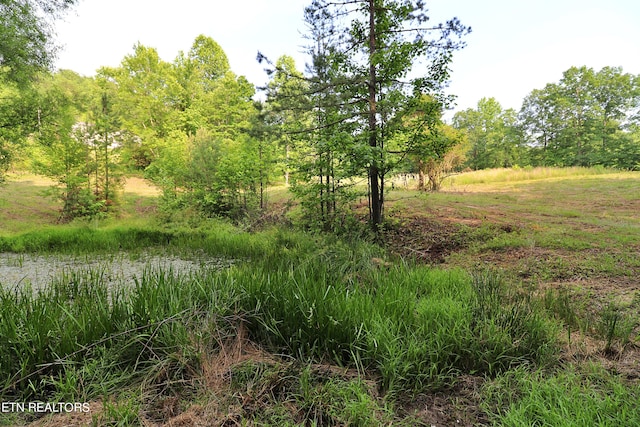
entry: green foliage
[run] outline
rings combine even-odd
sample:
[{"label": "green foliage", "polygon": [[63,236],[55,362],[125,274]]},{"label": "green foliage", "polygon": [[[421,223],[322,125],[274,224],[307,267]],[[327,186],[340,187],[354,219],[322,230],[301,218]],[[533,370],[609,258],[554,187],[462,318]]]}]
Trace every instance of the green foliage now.
[{"label": "green foliage", "polygon": [[468,155],[468,165],[473,169],[519,166],[601,166],[633,170],[638,168],[639,150],[636,108],[640,100],[640,88],[638,75],[624,74],[620,67],[605,67],[598,71],[583,66],[571,68],[564,72],[560,82],[548,84],[542,89],[535,89],[525,99],[518,115],[512,110],[504,111],[494,98],[481,98],[477,108],[456,113],[453,126],[466,132],[471,146]]},{"label": "green foliage", "polygon": [[550,375],[540,371],[529,372],[523,369],[517,369],[507,373],[485,387],[483,393],[487,399],[486,409],[491,414],[494,424],[500,426],[529,426],[534,425],[573,426],[577,427],[586,425],[603,426],[635,425],[640,422],[640,411],[637,404],[640,399],[640,387],[636,384],[627,384],[623,379],[600,368],[593,366],[583,370],[572,367],[562,372]]},{"label": "green foliage", "polygon": [[55,54],[53,22],[77,2],[74,0],[11,0],[0,3],[0,157],[0,184],[4,179],[4,175],[16,153],[17,145],[34,130],[40,119],[41,111],[38,104],[38,96],[31,86],[40,74],[49,70]]},{"label": "green foliage", "polygon": [[525,156],[525,148],[517,127],[516,114],[512,109],[503,110],[500,104],[493,98],[484,98],[479,101],[476,109],[469,109],[456,113],[453,120],[455,128],[466,131],[469,145],[466,165],[474,170],[491,168],[508,167],[524,164],[527,160]]},{"label": "green foliage", "polygon": [[219,44],[212,39],[203,35],[199,35],[195,40],[187,57],[193,66],[193,71],[195,74],[195,81],[202,85],[205,93],[212,89],[209,85],[227,74],[230,70],[228,60],[226,55]]},{"label": "green foliage", "polygon": [[[572,67],[563,73],[563,77],[559,83],[549,84],[543,89],[533,91],[524,101],[520,115],[521,125],[524,130],[526,141],[532,146],[530,162],[534,165],[578,166],[602,165],[619,168],[636,169],[639,149],[635,141],[635,132],[630,133],[636,120],[634,113],[640,98],[639,77],[623,73],[620,67],[605,67],[598,72],[586,67]],[[622,151],[627,154],[626,159],[621,156]]]},{"label": "green foliage", "polygon": [[388,405],[384,405],[374,395],[371,385],[361,379],[342,378],[338,373],[324,372],[322,368],[311,365],[301,366],[297,363],[283,364],[246,362],[236,366],[231,373],[232,388],[252,401],[262,403],[262,405],[252,405],[246,409],[246,418],[258,423],[275,423],[287,425],[298,425],[302,422],[313,425],[342,425],[365,426],[387,424],[393,422],[393,413]]},{"label": "green foliage", "polygon": [[0,55],[2,65],[0,69],[0,84],[7,80],[24,85],[28,85],[33,77],[39,72],[48,70],[52,64],[55,52],[53,41],[54,31],[51,23],[77,2],[76,0],[12,0],[3,2],[0,6]]},{"label": "green foliage", "polygon": [[32,87],[20,87],[16,83],[0,81],[0,184],[4,181],[6,172],[13,161],[20,156],[21,150],[26,144],[27,137],[36,130],[38,125],[41,100],[37,90]]},{"label": "green foliage", "polygon": [[[383,221],[385,191],[385,177],[399,160],[390,158],[390,149],[403,156],[410,151],[413,138],[405,138],[409,143],[398,151],[390,145],[397,133],[412,134],[402,119],[412,101],[428,95],[441,106],[448,102],[441,90],[447,78],[451,53],[464,45],[452,39],[470,31],[455,19],[428,29],[423,25],[428,19],[423,1],[392,1],[394,0],[339,2],[315,0],[305,10],[305,20],[309,28],[311,66],[303,84],[298,84],[301,79],[286,61],[276,64],[271,88],[276,108],[298,113],[307,112],[302,121],[308,133],[308,148],[301,157],[298,194],[312,213],[312,221],[325,229],[332,229],[337,218],[342,218],[343,190],[359,178],[367,176],[370,224],[377,234]],[[414,65],[427,61],[428,75],[416,78],[410,77]],[[417,120],[419,128],[424,125],[424,120]],[[292,117],[280,116],[287,121]]]},{"label": "green foliage", "polygon": [[63,202],[60,218],[66,222],[78,217],[92,217],[114,210],[119,182],[118,161],[118,149],[127,136],[118,129],[119,124],[113,115],[109,95],[105,92],[101,92],[92,79],[84,78],[70,71],[62,71],[40,82],[41,92],[39,108],[47,113],[39,118],[38,131],[33,137],[35,143],[30,146],[31,167],[37,172],[54,179],[57,183],[51,193]]},{"label": "green foliage", "polygon": [[427,190],[427,180],[429,190],[438,192],[444,179],[455,170],[459,169],[464,159],[464,152],[466,139],[463,133],[442,122],[442,104],[433,98],[425,95],[410,100],[401,118],[403,125],[389,142],[391,147],[388,151],[396,156],[389,155],[389,163],[393,170],[406,173],[418,172],[418,190]]},{"label": "green foliage", "polygon": [[[402,391],[436,389],[461,373],[496,375],[520,364],[544,364],[553,353],[554,329],[532,303],[505,292],[501,281],[493,276],[478,276],[474,286],[466,273],[380,263],[381,250],[369,245],[313,240],[300,234],[277,231],[251,236],[223,229],[209,233],[128,229],[59,231],[45,230],[4,241],[26,249],[99,251],[129,242],[123,249],[138,250],[155,246],[185,250],[199,248],[209,255],[250,256],[252,261],[221,271],[207,269],[179,275],[161,267],[147,271],[131,285],[106,285],[105,271],[95,267],[66,273],[38,293],[24,287],[14,292],[3,288],[0,294],[3,316],[0,320],[0,352],[2,375],[6,380],[2,393],[33,394],[37,389],[40,397],[52,388],[30,388],[28,384],[57,379],[49,384],[61,393],[72,393],[77,384],[85,384],[84,394],[97,392],[76,375],[90,376],[93,372],[67,369],[106,356],[112,363],[97,364],[111,384],[117,384],[117,373],[124,370],[132,375],[160,375],[162,363],[172,365],[170,371],[179,373],[198,365],[198,349],[215,344],[216,331],[228,327],[227,316],[240,316],[251,339],[269,349],[305,360],[327,360],[363,371],[372,369],[380,374],[380,386],[394,394]],[[339,409],[343,415],[359,411],[354,403]]]},{"label": "green foliage", "polygon": [[120,67],[114,68],[103,67],[98,72],[97,79],[104,88],[114,84],[112,100],[113,113],[121,120],[123,128],[140,138],[140,144],[135,144],[128,147],[130,157],[138,166],[145,167],[154,159],[144,155],[156,152],[159,144],[177,125],[176,120],[176,111],[172,108],[173,98],[173,93],[178,91],[178,84],[173,75],[171,65],[161,60],[156,49],[137,44],[134,48],[134,52],[123,59]]},{"label": "green foliage", "polygon": [[103,123],[115,128],[115,123],[121,123],[129,136],[121,142],[122,158],[133,168],[144,169],[147,177],[163,189],[163,209],[169,215],[183,208],[194,208],[208,216],[221,215],[237,218],[262,203],[256,202],[270,176],[270,148],[259,132],[253,132],[259,121],[257,111],[252,100],[254,88],[243,76],[238,77],[230,71],[227,58],[220,46],[208,36],[197,36],[188,54],[180,53],[172,65],[161,60],[156,49],[136,44],[133,54],[125,56],[119,68],[101,68],[98,80],[109,96],[109,110],[103,114]]},{"label": "green foliage", "polygon": [[186,177],[187,187],[195,205],[207,215],[222,215],[237,218],[255,204],[256,199],[255,184],[253,179],[256,175],[254,169],[255,165],[251,161],[250,140],[247,136],[242,142],[215,136],[206,132],[199,132],[194,138],[190,161]]}]

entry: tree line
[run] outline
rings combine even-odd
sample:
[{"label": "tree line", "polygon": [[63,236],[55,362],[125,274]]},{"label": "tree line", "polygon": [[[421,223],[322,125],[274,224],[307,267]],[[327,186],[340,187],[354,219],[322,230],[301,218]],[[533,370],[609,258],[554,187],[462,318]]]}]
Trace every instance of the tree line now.
[{"label": "tree line", "polygon": [[[13,91],[15,103],[22,103],[21,117],[30,119],[19,135],[3,137],[3,147],[16,147],[15,141],[23,140],[21,147],[33,167],[57,180],[65,218],[107,211],[117,204],[118,178],[126,168],[139,170],[163,189],[163,205],[166,209],[193,208],[206,215],[223,215],[237,218],[253,210],[265,209],[263,191],[267,185],[284,177],[303,207],[308,225],[328,229],[345,226],[347,205],[354,197],[367,195],[370,227],[377,231],[383,222],[386,180],[399,164],[442,149],[429,146],[444,143],[445,138],[439,138],[440,114],[449,101],[443,92],[453,51],[462,47],[461,36],[470,30],[455,19],[439,24],[430,24],[423,1],[375,0],[313,1],[304,12],[308,33],[310,63],[304,72],[298,71],[291,58],[284,56],[267,66],[271,79],[265,90],[266,100],[255,101],[256,87],[231,71],[223,49],[210,37],[199,36],[188,52],[182,52],[171,62],[162,61],[154,48],[138,44],[118,67],[101,67],[94,78],[82,77],[68,70],[40,76],[27,88],[3,84],[3,90]],[[417,73],[417,66],[426,67],[427,72]],[[18,121],[12,122],[12,130],[20,129]]]},{"label": "tree line", "polygon": [[[117,208],[122,175],[127,172],[140,172],[162,189],[161,207],[168,215],[188,209],[206,216],[225,216],[237,219],[269,209],[264,189],[275,183],[287,184],[300,206],[305,226],[328,231],[347,230],[355,225],[351,207],[358,198],[367,200],[364,213],[374,233],[384,224],[384,208],[391,177],[399,173],[416,173],[420,189],[437,190],[446,174],[459,170],[532,165],[600,165],[630,169],[640,168],[639,78],[608,67],[598,72],[585,67],[568,69],[560,82],[532,92],[524,101],[521,111],[504,110],[495,99],[482,99],[476,108],[456,113],[452,125],[444,122],[441,115],[454,101],[445,89],[454,52],[464,47],[464,35],[471,31],[456,19],[433,24],[421,0],[313,0],[304,12],[309,63],[301,71],[287,54],[272,60],[258,53],[270,80],[260,89],[232,71],[223,48],[209,36],[199,35],[188,51],[179,53],[170,63],[160,58],[155,48],[137,44],[117,67],[101,67],[91,79],[67,70],[47,72],[48,57],[29,64],[17,57],[14,62],[4,60],[0,75],[0,166],[6,168],[11,160],[22,157],[23,164],[56,180],[55,194],[63,203],[61,219],[109,214]],[[51,1],[52,11],[67,9],[73,1]]]},{"label": "tree line", "polygon": [[466,166],[472,169],[519,166],[600,166],[632,170],[640,170],[640,76],[624,73],[621,67],[604,67],[599,71],[584,66],[567,69],[558,83],[549,83],[542,89],[534,89],[524,100],[521,110],[503,109],[494,98],[485,98],[479,101],[476,108],[455,113],[452,126],[464,132],[468,139],[468,146]]}]

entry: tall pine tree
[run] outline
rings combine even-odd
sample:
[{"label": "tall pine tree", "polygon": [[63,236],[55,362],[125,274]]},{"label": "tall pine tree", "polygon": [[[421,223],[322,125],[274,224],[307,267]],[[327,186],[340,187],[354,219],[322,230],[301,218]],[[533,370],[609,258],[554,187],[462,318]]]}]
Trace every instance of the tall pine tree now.
[{"label": "tall pine tree", "polygon": [[388,150],[385,144],[403,126],[398,117],[412,100],[427,94],[445,105],[449,100],[444,94],[444,87],[449,75],[449,66],[453,51],[464,46],[460,38],[471,30],[455,18],[445,23],[431,25],[424,2],[419,0],[314,0],[305,12],[306,20],[311,30],[310,38],[318,47],[313,58],[310,80],[317,83],[312,89],[317,104],[310,106],[317,115],[316,129],[326,131],[342,140],[346,137],[355,140],[347,149],[350,156],[355,156],[368,180],[369,208],[370,224],[376,232],[384,219],[385,177],[391,166],[388,160]]}]

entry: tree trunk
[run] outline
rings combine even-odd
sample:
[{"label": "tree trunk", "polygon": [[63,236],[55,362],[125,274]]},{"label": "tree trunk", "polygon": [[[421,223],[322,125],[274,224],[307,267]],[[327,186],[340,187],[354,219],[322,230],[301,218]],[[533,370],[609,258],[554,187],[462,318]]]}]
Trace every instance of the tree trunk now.
[{"label": "tree trunk", "polygon": [[425,190],[425,175],[424,171],[425,167],[424,162],[421,158],[418,162],[418,190],[423,191]]},{"label": "tree trunk", "polygon": [[[377,79],[375,63],[374,59],[376,50],[375,11],[375,0],[369,0],[369,79],[368,83],[369,95],[368,127],[369,131],[369,146],[374,149],[378,146],[377,135],[377,94],[376,90],[377,86]],[[382,222],[382,212],[383,200],[380,183],[380,175],[378,166],[375,159],[371,164],[369,170],[370,192],[371,192],[370,205],[370,217],[372,229],[377,233]]]},{"label": "tree trunk", "polygon": [[286,187],[289,187],[289,179],[290,175],[289,168],[290,148],[288,141],[285,145],[285,183]]}]

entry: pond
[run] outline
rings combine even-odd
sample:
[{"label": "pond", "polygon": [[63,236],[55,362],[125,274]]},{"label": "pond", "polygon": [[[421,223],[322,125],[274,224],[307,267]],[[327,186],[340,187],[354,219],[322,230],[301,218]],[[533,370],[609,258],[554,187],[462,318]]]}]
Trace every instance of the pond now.
[{"label": "pond", "polygon": [[143,274],[154,271],[163,271],[178,275],[194,273],[203,269],[221,269],[234,265],[234,260],[223,258],[215,258],[202,256],[185,258],[173,255],[144,253],[138,253],[134,254],[122,253],[107,255],[56,255],[0,253],[0,284],[3,288],[15,290],[29,286],[35,291],[42,289],[47,285],[57,280],[64,280],[79,272],[90,272],[99,275],[99,280],[106,282],[108,286],[134,284],[136,279],[141,279]]}]

